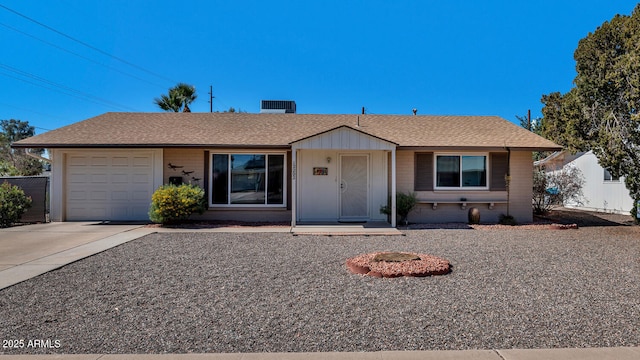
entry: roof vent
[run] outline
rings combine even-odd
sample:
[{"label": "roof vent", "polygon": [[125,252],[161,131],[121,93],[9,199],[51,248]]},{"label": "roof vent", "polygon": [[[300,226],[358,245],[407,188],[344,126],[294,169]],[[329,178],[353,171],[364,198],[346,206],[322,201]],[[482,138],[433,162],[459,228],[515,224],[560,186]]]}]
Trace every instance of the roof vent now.
[{"label": "roof vent", "polygon": [[296,105],[295,101],[287,100],[261,100],[260,113],[296,113]]}]

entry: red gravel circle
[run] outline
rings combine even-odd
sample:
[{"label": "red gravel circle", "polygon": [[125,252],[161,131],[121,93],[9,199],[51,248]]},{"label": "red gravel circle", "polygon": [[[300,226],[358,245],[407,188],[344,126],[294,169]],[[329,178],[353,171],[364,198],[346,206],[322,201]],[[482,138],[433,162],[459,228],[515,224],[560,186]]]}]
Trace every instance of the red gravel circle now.
[{"label": "red gravel circle", "polygon": [[378,252],[359,255],[346,260],[346,267],[353,273],[383,278],[382,277],[390,278],[404,276],[422,277],[436,275],[443,275],[449,273],[451,268],[449,261],[429,254],[425,254],[409,253],[418,256],[421,260],[412,260],[397,262],[377,261],[373,261],[374,257],[385,252]]}]

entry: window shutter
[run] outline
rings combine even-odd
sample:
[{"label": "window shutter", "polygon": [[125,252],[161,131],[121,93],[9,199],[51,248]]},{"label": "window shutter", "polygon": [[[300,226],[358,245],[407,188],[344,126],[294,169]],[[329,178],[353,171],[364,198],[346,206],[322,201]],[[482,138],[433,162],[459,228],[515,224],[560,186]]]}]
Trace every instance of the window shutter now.
[{"label": "window shutter", "polygon": [[505,178],[508,172],[508,153],[499,152],[501,153],[490,153],[491,178],[490,183],[490,191],[504,191],[507,189],[506,182]]},{"label": "window shutter", "polygon": [[205,150],[204,155],[204,169],[203,184],[203,188],[207,205],[211,203],[211,199],[209,197],[209,185],[210,167],[211,159],[210,152]]},{"label": "window shutter", "polygon": [[429,191],[433,190],[433,173],[434,169],[433,162],[433,153],[415,153],[415,167],[414,190],[417,191]]}]

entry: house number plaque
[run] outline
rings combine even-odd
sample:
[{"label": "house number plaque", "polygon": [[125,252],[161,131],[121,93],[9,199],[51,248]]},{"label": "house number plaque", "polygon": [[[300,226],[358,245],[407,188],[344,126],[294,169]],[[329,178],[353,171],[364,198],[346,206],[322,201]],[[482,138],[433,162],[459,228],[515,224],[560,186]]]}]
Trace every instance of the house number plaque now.
[{"label": "house number plaque", "polygon": [[328,175],[328,168],[326,167],[314,167],[313,170],[313,175],[319,175],[324,176]]}]

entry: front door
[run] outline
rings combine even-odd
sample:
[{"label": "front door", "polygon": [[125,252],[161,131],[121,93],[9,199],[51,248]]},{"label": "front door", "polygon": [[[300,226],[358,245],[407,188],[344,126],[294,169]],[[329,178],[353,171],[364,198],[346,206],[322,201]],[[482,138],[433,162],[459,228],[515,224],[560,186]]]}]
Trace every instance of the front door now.
[{"label": "front door", "polygon": [[369,175],[368,165],[369,161],[368,155],[341,155],[340,159],[341,163],[341,168],[339,187],[340,185],[340,220],[365,220],[369,218],[368,208],[369,210],[368,201]]}]

